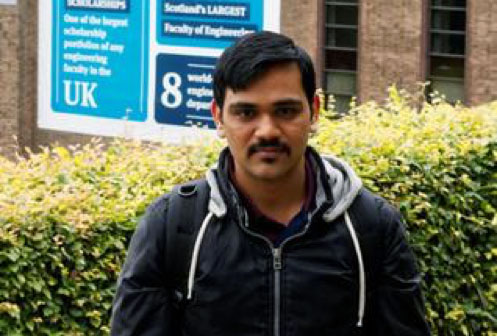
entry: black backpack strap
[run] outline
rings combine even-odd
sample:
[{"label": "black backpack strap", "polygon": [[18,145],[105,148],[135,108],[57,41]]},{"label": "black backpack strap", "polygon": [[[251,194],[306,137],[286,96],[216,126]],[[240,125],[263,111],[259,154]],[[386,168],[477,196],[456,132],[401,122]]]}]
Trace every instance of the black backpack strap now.
[{"label": "black backpack strap", "polygon": [[168,279],[167,285],[174,291],[177,300],[181,302],[186,292],[187,280],[191,257],[196,235],[207,212],[210,189],[206,180],[202,179],[175,186],[169,196],[169,201],[166,222],[166,249],[165,253],[166,267],[166,272]]}]

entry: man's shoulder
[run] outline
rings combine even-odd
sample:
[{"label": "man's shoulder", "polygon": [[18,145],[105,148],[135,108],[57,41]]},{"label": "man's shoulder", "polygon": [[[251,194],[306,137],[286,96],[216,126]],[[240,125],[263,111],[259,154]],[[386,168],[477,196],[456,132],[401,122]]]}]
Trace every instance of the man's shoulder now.
[{"label": "man's shoulder", "polygon": [[206,201],[204,198],[205,189],[201,192],[200,185],[204,180],[195,180],[176,185],[169,191],[155,198],[147,207],[145,213],[141,217],[135,231],[145,240],[153,237],[159,241],[164,242],[167,236],[174,236],[176,231],[187,232],[191,232],[199,218],[204,213],[203,209],[199,209],[200,206],[204,207]]},{"label": "man's shoulder", "polygon": [[146,214],[153,213],[164,213],[167,209],[169,203],[169,199],[172,192],[168,192],[157,197],[149,204],[146,210]]},{"label": "man's shoulder", "polygon": [[203,188],[207,183],[206,179],[197,179],[177,184],[169,191],[155,198],[150,204],[147,208],[147,212],[159,212],[164,213],[166,212],[173,197],[179,196],[183,198],[196,197],[200,188]]},{"label": "man's shoulder", "polygon": [[198,179],[175,185],[170,191],[156,198],[147,208],[143,220],[150,226],[162,226],[168,222],[178,222],[191,217],[196,217],[198,213],[202,212],[200,208],[206,207],[208,195],[208,185],[206,179]]},{"label": "man's shoulder", "polygon": [[356,203],[361,204],[365,206],[369,206],[373,207],[377,212],[386,211],[395,212],[397,211],[394,205],[378,194],[373,192],[365,187],[362,187],[357,196],[352,206]]},{"label": "man's shoulder", "polygon": [[401,225],[402,219],[401,215],[397,208],[385,199],[377,194],[363,187],[350,207],[351,214],[362,230],[370,232],[374,231],[378,233],[387,231],[392,229],[392,226],[396,226]]}]

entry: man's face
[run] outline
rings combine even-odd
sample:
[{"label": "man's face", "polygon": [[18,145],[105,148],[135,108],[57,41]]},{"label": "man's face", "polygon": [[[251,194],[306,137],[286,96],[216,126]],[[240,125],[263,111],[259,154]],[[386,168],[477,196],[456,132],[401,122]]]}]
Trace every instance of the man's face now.
[{"label": "man's face", "polygon": [[229,87],[226,91],[224,105],[222,111],[213,103],[212,114],[219,130],[227,139],[229,147],[234,160],[237,179],[242,174],[244,178],[268,181],[285,179],[301,167],[303,172],[304,155],[312,125],[317,121],[318,111],[317,106],[310,107],[301,83],[301,75],[297,63],[286,63],[272,67],[246,89],[234,92]]}]

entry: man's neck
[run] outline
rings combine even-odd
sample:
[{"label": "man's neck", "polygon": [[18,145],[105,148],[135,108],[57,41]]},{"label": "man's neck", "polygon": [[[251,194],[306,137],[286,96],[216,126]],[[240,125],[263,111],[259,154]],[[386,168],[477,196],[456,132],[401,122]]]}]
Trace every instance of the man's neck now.
[{"label": "man's neck", "polygon": [[279,179],[269,180],[254,179],[240,170],[235,170],[236,185],[243,190],[242,191],[254,204],[265,215],[282,223],[288,223],[301,209],[305,199],[305,181],[306,177],[305,168],[305,158],[303,158],[298,167]]}]

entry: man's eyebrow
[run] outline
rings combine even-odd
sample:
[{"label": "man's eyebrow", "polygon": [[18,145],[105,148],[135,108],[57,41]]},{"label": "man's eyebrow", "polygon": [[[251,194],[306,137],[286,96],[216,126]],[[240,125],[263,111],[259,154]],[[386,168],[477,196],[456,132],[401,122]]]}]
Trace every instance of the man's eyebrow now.
[{"label": "man's eyebrow", "polygon": [[237,103],[230,104],[229,107],[230,110],[235,109],[244,108],[251,108],[255,109],[257,107],[256,104],[244,102],[235,102]]},{"label": "man's eyebrow", "polygon": [[272,105],[276,106],[290,106],[288,105],[295,106],[303,106],[303,102],[299,99],[287,98],[289,99],[285,99],[277,101]]}]

